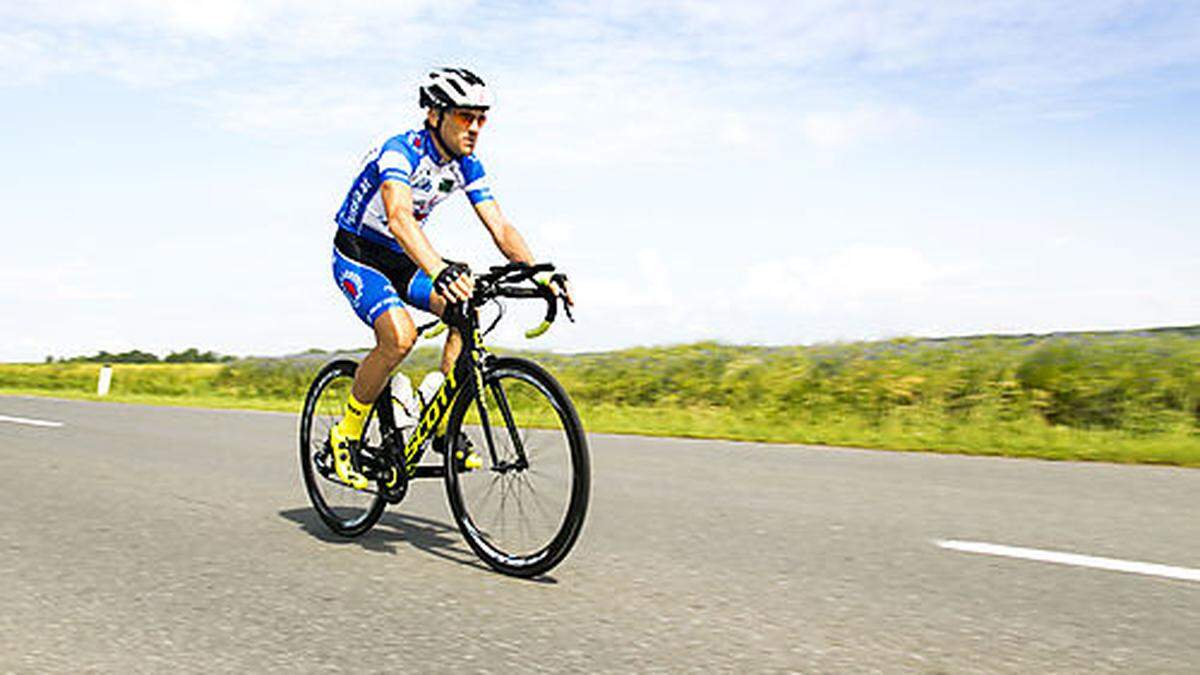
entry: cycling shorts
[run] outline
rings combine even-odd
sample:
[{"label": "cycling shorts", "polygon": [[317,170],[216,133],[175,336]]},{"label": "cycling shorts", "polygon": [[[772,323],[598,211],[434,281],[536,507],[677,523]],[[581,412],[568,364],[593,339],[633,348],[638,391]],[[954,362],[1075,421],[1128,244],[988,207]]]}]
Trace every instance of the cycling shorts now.
[{"label": "cycling shorts", "polygon": [[373,328],[375,320],[383,313],[395,308],[403,308],[406,303],[425,311],[430,311],[430,298],[433,284],[429,276],[407,256],[364,239],[348,231],[339,229],[333,245],[332,267],[334,280],[361,320],[369,327]]}]

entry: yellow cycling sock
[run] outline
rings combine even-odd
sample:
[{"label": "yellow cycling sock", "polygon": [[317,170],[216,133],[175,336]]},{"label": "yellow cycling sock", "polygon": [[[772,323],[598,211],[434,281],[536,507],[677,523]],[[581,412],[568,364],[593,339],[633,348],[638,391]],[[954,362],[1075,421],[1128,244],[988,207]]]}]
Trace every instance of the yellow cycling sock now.
[{"label": "yellow cycling sock", "polygon": [[357,439],[361,436],[371,404],[358,401],[351,391],[346,402],[344,414],[338,425],[338,429],[342,436],[351,439]]}]

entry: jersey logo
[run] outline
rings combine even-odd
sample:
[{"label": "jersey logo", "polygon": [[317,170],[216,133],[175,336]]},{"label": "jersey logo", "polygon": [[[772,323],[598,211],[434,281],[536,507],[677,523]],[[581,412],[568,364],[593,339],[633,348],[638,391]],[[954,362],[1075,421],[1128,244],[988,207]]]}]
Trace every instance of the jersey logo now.
[{"label": "jersey logo", "polygon": [[447,193],[451,191],[454,185],[454,181],[449,178],[445,178],[440,182],[439,187],[439,192]]}]

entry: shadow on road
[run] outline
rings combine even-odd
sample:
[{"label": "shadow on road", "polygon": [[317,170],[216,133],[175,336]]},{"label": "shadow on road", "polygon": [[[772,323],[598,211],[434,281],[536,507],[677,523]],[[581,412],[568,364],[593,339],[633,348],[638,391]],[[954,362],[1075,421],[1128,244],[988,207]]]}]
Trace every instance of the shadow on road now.
[{"label": "shadow on road", "polygon": [[[404,542],[422,551],[462,565],[486,571],[492,571],[463,543],[459,530],[455,526],[421,517],[389,512],[385,512],[378,523],[368,533],[356,538],[346,538],[333,533],[322,522],[313,508],[307,507],[279,511],[279,515],[299,525],[302,530],[321,541],[341,545],[358,545],[369,551],[396,554],[396,542]],[[556,584],[557,580],[550,576],[543,576],[529,581],[546,584]]]}]

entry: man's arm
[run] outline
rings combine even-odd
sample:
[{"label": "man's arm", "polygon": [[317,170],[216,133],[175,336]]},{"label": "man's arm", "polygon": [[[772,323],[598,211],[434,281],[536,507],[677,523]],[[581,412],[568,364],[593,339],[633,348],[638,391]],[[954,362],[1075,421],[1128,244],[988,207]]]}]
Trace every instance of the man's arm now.
[{"label": "man's arm", "polygon": [[[380,190],[388,218],[388,227],[408,255],[432,279],[437,279],[438,275],[448,266],[434,249],[413,215],[412,194],[409,186],[397,180],[385,180],[382,184]],[[451,288],[458,300],[466,300],[473,289],[473,279],[462,277],[454,282]]]},{"label": "man's arm", "polygon": [[[512,262],[522,262],[532,265],[535,261],[533,256],[521,234],[502,213],[495,199],[489,199],[473,204],[477,215],[488,230],[499,250]],[[564,283],[558,290],[569,305],[573,305],[573,299],[568,286]]]},{"label": "man's arm", "polygon": [[522,236],[511,223],[502,213],[495,199],[490,199],[474,204],[474,208],[481,221],[488,230],[498,249],[512,262],[522,262],[533,265],[534,258]]}]

